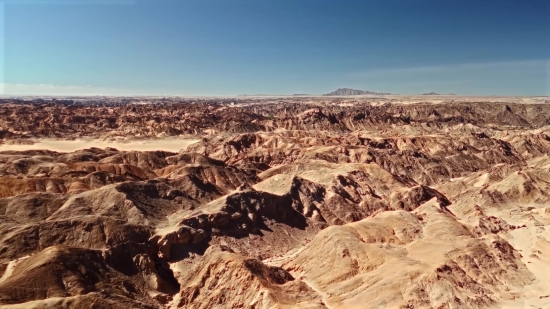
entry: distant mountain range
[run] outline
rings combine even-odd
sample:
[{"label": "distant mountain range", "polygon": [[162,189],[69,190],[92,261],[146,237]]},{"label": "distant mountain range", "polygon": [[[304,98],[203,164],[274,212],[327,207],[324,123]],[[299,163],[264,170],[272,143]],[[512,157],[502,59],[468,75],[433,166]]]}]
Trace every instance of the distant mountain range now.
[{"label": "distant mountain range", "polygon": [[[418,95],[441,95],[441,94],[433,92],[428,92],[430,93],[423,93]],[[447,93],[449,94],[444,94],[447,95],[457,95],[453,93]]]},{"label": "distant mountain range", "polygon": [[391,95],[391,93],[374,92],[370,91],[359,90],[347,88],[340,88],[335,91],[328,93],[324,94],[324,96],[339,96],[358,95]]}]

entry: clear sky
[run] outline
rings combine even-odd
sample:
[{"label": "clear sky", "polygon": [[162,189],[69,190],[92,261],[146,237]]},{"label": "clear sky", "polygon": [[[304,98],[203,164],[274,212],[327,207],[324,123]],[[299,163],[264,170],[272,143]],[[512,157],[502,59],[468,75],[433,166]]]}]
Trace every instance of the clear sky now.
[{"label": "clear sky", "polygon": [[0,60],[0,83],[5,94],[73,94],[208,95],[326,93],[340,87],[404,94],[431,92],[479,95],[550,95],[550,0],[232,0],[0,0]]}]

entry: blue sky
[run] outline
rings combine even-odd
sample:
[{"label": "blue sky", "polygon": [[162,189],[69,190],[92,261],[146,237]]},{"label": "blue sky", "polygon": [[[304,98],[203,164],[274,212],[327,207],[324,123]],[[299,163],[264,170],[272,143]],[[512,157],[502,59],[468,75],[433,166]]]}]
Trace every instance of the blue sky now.
[{"label": "blue sky", "polygon": [[550,95],[550,0],[515,1],[507,0],[352,0],[95,0],[0,0],[1,22],[0,81],[6,94],[80,94],[207,95],[325,93],[341,87],[406,94],[431,92],[483,95]]}]

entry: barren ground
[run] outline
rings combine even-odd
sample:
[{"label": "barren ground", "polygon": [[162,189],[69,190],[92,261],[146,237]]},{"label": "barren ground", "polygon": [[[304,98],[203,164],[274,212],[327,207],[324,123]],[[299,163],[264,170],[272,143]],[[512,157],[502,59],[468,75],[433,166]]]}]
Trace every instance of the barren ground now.
[{"label": "barren ground", "polygon": [[550,308],[550,107],[548,98],[462,97],[455,96],[363,97],[258,97],[191,99],[150,99],[149,104],[133,104],[131,100],[90,99],[79,102],[5,99],[0,106],[0,308],[332,308]]}]

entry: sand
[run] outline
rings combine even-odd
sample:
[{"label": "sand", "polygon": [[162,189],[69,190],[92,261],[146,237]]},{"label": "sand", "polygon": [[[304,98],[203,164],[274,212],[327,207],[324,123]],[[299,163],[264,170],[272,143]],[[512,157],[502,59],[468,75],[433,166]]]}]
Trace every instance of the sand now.
[{"label": "sand", "polygon": [[164,138],[166,139],[151,139],[135,141],[111,141],[84,139],[71,140],[49,139],[43,139],[37,140],[32,144],[6,144],[0,145],[0,151],[15,151],[38,150],[48,150],[60,152],[71,152],[82,149],[94,147],[101,148],[105,148],[109,147],[124,151],[158,151],[156,150],[177,152],[198,141],[199,140],[193,139]]}]

